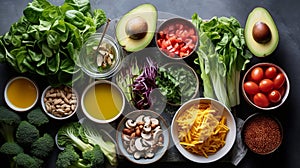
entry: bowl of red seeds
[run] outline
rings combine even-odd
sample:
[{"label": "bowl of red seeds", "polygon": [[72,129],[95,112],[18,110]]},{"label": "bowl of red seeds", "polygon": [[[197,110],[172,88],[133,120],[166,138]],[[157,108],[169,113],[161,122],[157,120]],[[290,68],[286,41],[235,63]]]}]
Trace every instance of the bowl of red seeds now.
[{"label": "bowl of red seeds", "polygon": [[182,18],[172,18],[163,22],[159,27],[155,36],[156,46],[158,47],[162,54],[170,58],[177,59],[182,59],[186,58],[192,54],[196,49],[198,44],[198,33],[196,28],[192,23],[192,22],[186,19]]},{"label": "bowl of red seeds", "polygon": [[243,126],[242,135],[243,140],[247,147],[253,152],[257,154],[264,155],[266,155],[272,153],[278,149],[282,142],[283,134],[282,127],[278,119],[273,116],[269,114],[255,113],[247,118]]}]

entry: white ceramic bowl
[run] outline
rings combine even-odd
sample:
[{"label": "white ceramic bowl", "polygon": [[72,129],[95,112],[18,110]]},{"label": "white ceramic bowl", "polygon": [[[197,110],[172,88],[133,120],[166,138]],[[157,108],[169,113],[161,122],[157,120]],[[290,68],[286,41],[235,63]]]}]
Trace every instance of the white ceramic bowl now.
[{"label": "white ceramic bowl", "polygon": [[[27,111],[33,108],[37,102],[39,97],[39,91],[37,85],[30,79],[26,77],[20,76],[19,76],[9,80],[5,87],[4,96],[5,101],[9,107],[15,111],[22,112],[23,112]],[[23,89],[32,89],[32,86],[35,88],[36,92],[36,97],[32,104],[27,107],[19,107],[12,103],[10,99],[9,100],[8,92],[9,88],[13,82],[15,82],[17,80],[23,80],[21,79],[26,80],[33,85],[28,86],[23,86],[22,88],[18,87],[15,89],[19,90],[19,91],[18,95],[14,95],[23,98],[21,99],[26,99],[26,95],[24,95]],[[28,88],[29,87],[31,88]]]},{"label": "white ceramic bowl", "polygon": [[[83,113],[87,118],[97,123],[109,123],[116,120],[122,113],[125,107],[125,98],[123,93],[119,87],[117,85],[110,81],[106,80],[99,80],[92,83],[85,88],[82,94],[81,101],[81,105]],[[107,119],[100,119],[95,117],[91,115],[85,106],[84,100],[85,102],[85,97],[87,94],[89,90],[94,89],[96,85],[100,85],[102,84],[106,84],[110,85],[111,88],[115,89],[115,90],[119,95],[122,102],[121,103],[121,108],[120,106],[118,110],[119,110],[117,114],[111,118]],[[97,105],[96,101],[95,103],[95,107],[93,108],[98,108]],[[98,112],[101,113],[101,111],[102,110],[98,109]],[[115,99],[115,97],[111,98],[113,99]],[[114,101],[116,100],[112,100]]]},{"label": "white ceramic bowl", "polygon": [[[75,108],[76,109],[72,110],[72,113],[61,117],[59,116],[55,116],[57,115],[52,114],[47,110],[46,105],[44,101],[46,94],[47,91],[53,88],[52,86],[49,86],[45,88],[41,96],[41,104],[44,111],[48,116],[54,119],[58,120],[62,120],[67,119],[73,116],[76,112],[78,108],[79,104],[79,97],[77,92],[72,88],[73,93],[77,96],[76,97],[77,102],[75,104]],[[70,88],[71,87],[65,86],[60,86],[62,87],[66,87]]]},{"label": "white ceramic bowl", "polygon": [[[172,121],[171,128],[171,135],[174,143],[179,152],[185,157],[190,160],[194,162],[201,163],[208,163],[216,161],[220,159],[228,153],[232,147],[235,141],[236,137],[236,124],[233,116],[229,110],[221,103],[220,102],[213,99],[205,98],[196,98],[198,99],[193,99],[187,102],[180,107],[174,116]],[[178,137],[178,128],[176,122],[176,121],[181,114],[187,110],[187,109],[196,104],[201,104],[199,103],[213,104],[221,113],[223,110],[223,116],[225,116],[227,121],[226,122],[227,127],[229,127],[229,131],[226,136],[226,141],[225,145],[216,152],[216,153],[208,155],[208,157],[207,158],[203,156],[189,152],[180,144],[180,141]]]}]

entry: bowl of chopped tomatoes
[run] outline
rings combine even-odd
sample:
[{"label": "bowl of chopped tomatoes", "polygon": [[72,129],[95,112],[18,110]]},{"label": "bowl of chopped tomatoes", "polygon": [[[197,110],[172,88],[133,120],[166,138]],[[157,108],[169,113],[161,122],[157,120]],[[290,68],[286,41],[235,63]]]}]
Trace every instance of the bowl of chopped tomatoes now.
[{"label": "bowl of chopped tomatoes", "polygon": [[277,108],[283,104],[286,100],[289,94],[290,89],[290,85],[288,77],[284,70],[276,64],[264,62],[265,63],[258,63],[249,68],[245,74],[242,81],[242,92],[245,99],[248,103],[259,109],[264,110],[271,110]]},{"label": "bowl of chopped tomatoes", "polygon": [[162,54],[170,58],[175,59],[182,59],[186,58],[191,55],[196,50],[198,43],[198,32],[196,28],[192,23],[192,22],[186,19],[182,18],[172,18],[163,22],[159,27],[155,36],[156,46],[158,47]]}]

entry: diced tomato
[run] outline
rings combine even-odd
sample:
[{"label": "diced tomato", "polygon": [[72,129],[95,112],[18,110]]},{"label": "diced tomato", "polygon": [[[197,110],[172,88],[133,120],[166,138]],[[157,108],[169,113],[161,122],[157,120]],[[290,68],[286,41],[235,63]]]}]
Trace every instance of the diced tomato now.
[{"label": "diced tomato", "polygon": [[195,45],[197,41],[197,37],[195,33],[194,29],[180,23],[176,23],[176,24],[165,27],[163,30],[159,32],[158,37],[157,44],[160,49],[171,57],[175,57],[175,55],[179,56],[180,57],[185,57],[189,55],[195,47]]}]

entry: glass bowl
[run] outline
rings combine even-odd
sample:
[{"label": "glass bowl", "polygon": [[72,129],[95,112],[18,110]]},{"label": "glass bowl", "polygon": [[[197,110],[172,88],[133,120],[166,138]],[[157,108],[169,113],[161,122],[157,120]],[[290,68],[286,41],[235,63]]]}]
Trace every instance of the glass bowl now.
[{"label": "glass bowl", "polygon": [[112,37],[106,34],[104,35],[103,40],[100,47],[98,49],[99,42],[101,38],[102,34],[103,33],[96,33],[92,35],[91,35],[83,45],[80,52],[79,61],[82,70],[89,76],[96,79],[107,79],[112,77],[118,70],[123,56],[122,55],[122,50],[115,41]]}]

